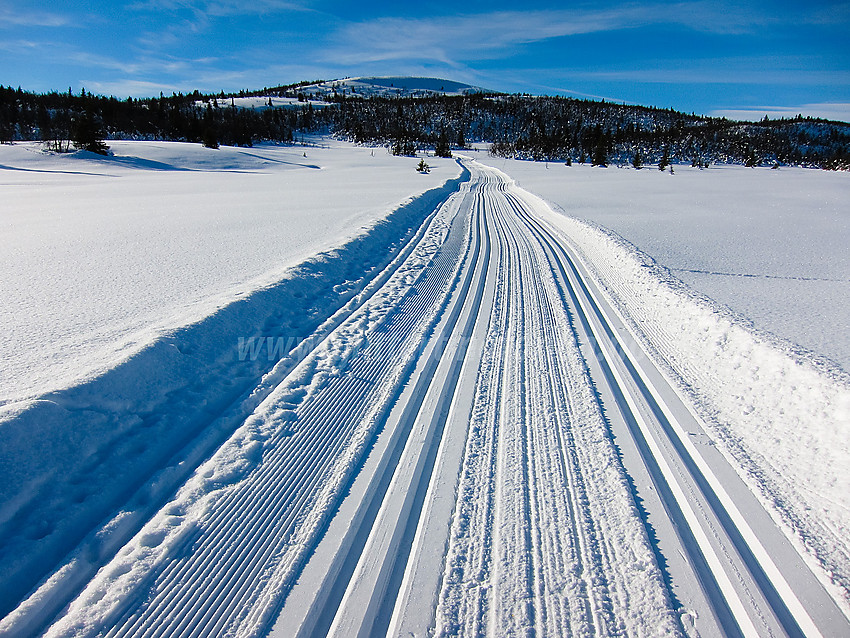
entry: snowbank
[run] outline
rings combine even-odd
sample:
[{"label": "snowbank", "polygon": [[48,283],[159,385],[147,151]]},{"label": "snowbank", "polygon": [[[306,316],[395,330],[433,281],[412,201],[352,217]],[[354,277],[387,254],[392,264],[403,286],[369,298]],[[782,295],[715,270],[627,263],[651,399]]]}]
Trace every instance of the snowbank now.
[{"label": "snowbank", "polygon": [[73,385],[107,370],[172,329],[197,321],[242,296],[280,279],[289,268],[318,253],[345,244],[412,195],[418,195],[458,175],[458,166],[450,160],[428,158],[435,168],[428,176],[415,172],[416,159],[391,157],[386,151],[320,139],[315,146],[206,149],[197,144],[110,141],[114,157],[82,153],[60,156],[42,153],[39,144],[0,145],[0,300],[0,406]]},{"label": "snowbank", "polygon": [[[300,249],[308,251],[319,242],[339,245],[279,272],[273,271],[240,286],[247,294],[216,297],[217,310],[192,323],[162,331],[124,358],[122,362],[76,385],[39,396],[36,400],[9,404],[0,419],[0,580],[5,584],[0,599],[0,615],[4,614],[100,521],[134,493],[135,505],[142,513],[166,497],[191,464],[171,462],[184,445],[193,445],[188,456],[199,462],[213,451],[274,387],[275,378],[260,379],[273,369],[276,376],[287,372],[278,364],[292,347],[324,327],[333,328],[333,314],[356,300],[357,295],[407,244],[424,220],[469,174],[449,163],[441,164],[440,176],[412,187],[406,173],[416,174],[409,159],[394,185],[384,183],[377,196],[358,198],[370,189],[365,171],[350,166],[323,181],[302,183],[310,192],[296,191],[288,200],[314,205],[289,228],[305,237]],[[392,197],[397,190],[424,190],[423,184],[435,187],[407,199],[390,212],[376,206],[376,197]],[[258,200],[236,187],[251,178],[244,175],[216,197],[234,200],[242,197],[248,205]],[[110,551],[110,538],[96,538],[87,549],[93,562]],[[175,316],[181,320],[208,310],[211,301],[203,299]],[[330,196],[342,221],[320,214],[315,202],[327,201]],[[155,472],[163,476],[149,492],[136,492]],[[229,229],[235,244],[246,238],[237,223]],[[189,262],[200,272],[204,266],[200,249]],[[314,190],[319,186],[329,190],[334,180],[344,192],[331,194]],[[105,294],[119,295],[123,288],[118,283]],[[203,223],[186,225],[203,236]],[[62,307],[44,309],[61,319]],[[341,153],[359,151],[370,159],[369,149],[350,149]],[[158,310],[173,310],[177,303],[171,301]],[[279,158],[278,149],[265,149],[266,154]],[[278,280],[263,286],[263,279],[273,276]],[[130,192],[142,187],[130,179]],[[278,186],[287,184],[284,176],[277,175]],[[299,252],[292,250],[287,259],[296,259]],[[268,252],[262,264],[275,258]],[[373,210],[362,214],[361,205]],[[264,232],[274,232],[270,222]],[[382,157],[378,165],[391,163]]]}]

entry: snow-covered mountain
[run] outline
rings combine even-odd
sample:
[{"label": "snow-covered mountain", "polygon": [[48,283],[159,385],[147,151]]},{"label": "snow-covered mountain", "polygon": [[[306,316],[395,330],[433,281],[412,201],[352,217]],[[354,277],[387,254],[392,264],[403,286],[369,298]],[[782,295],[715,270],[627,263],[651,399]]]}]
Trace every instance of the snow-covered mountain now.
[{"label": "snow-covered mountain", "polygon": [[437,94],[446,95],[460,95],[472,93],[492,93],[488,89],[459,82],[438,78],[416,77],[390,76],[386,77],[355,77],[314,83],[300,87],[299,92],[317,95],[350,94],[365,96],[398,96],[405,97],[425,96]]},{"label": "snow-covered mountain", "polygon": [[276,108],[301,105],[308,103],[320,108],[329,104],[326,98],[342,95],[356,97],[426,97],[438,95],[459,96],[474,93],[495,93],[488,89],[446,79],[419,77],[388,76],[386,77],[354,77],[332,80],[299,83],[291,85],[273,87],[254,92],[229,95],[222,98],[224,104],[245,108],[262,109],[269,107]]}]

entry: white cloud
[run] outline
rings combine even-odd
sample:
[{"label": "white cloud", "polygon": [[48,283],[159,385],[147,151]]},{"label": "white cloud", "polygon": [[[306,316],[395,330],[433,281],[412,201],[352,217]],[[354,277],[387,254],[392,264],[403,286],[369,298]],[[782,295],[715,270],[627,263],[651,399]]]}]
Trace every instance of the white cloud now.
[{"label": "white cloud", "polygon": [[30,52],[34,50],[39,50],[48,45],[46,43],[37,41],[18,39],[20,40],[0,40],[0,51],[4,51],[17,54],[21,54],[26,52]]},{"label": "white cloud", "polygon": [[686,61],[682,62],[681,68],[652,68],[588,71],[583,69],[563,70],[564,74],[573,79],[669,84],[727,84],[805,86],[850,86],[850,71],[836,71],[812,68],[808,69],[783,68],[778,59],[772,62],[772,68],[759,68],[753,59],[749,65],[736,65],[719,61],[706,60],[692,66]]},{"label": "white cloud", "polygon": [[[144,56],[128,60],[94,54],[77,50],[70,50],[65,53],[64,57],[85,67],[92,69],[98,68],[116,72],[128,78],[114,81],[101,81],[81,82],[84,86],[101,91],[96,86],[109,86],[115,83],[122,87],[137,81],[140,88],[149,85],[155,87],[165,86],[171,90],[176,86],[176,78],[193,75],[209,69],[220,62],[220,58],[208,57],[182,58],[171,56]],[[163,78],[158,82],[150,82],[142,78]],[[129,94],[136,95],[144,94],[137,91]],[[121,91],[118,95],[123,95],[127,91]]]},{"label": "white cloud", "polygon": [[176,84],[152,82],[132,79],[121,79],[123,80],[107,81],[84,80],[80,83],[94,93],[103,95],[143,97],[148,97],[157,96],[161,92],[168,94],[182,90]]},{"label": "white cloud", "polygon": [[379,18],[371,21],[346,25],[338,35],[341,46],[329,50],[329,57],[339,57],[341,49],[347,52],[347,63],[416,58],[424,58],[446,62],[459,55],[481,58],[497,57],[508,47],[558,37],[615,28],[624,28],[630,24],[619,15],[586,14],[588,13],[539,12],[501,12],[489,14],[419,19]]},{"label": "white cloud", "polygon": [[199,15],[211,17],[222,17],[238,15],[254,15],[287,11],[312,11],[305,3],[294,2],[286,0],[252,0],[248,2],[241,0],[144,0],[131,6],[131,8],[139,10],[168,10],[172,11],[187,10]]},{"label": "white cloud", "polygon": [[34,12],[15,10],[10,7],[4,6],[0,6],[0,27],[53,27],[72,26],[71,20],[64,16],[55,13],[39,11]]},{"label": "white cloud", "polygon": [[342,55],[350,63],[422,58],[448,63],[455,59],[491,59],[509,55],[515,46],[562,37],[638,28],[653,25],[672,24],[703,32],[738,33],[750,32],[774,19],[761,13],[749,11],[736,5],[723,6],[712,2],[701,1],[667,4],[628,3],[609,9],[575,9],[536,11],[506,11],[450,17],[404,18],[385,17],[344,25],[332,40],[340,43],[328,50],[328,57],[339,59]]}]

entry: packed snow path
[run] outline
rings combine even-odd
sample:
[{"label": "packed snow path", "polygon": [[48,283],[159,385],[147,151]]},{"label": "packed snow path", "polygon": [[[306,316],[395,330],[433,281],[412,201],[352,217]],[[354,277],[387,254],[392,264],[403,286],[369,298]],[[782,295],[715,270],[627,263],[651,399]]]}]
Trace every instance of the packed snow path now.
[{"label": "packed snow path", "polygon": [[62,568],[0,626],[13,636],[45,631],[44,601],[74,590],[74,599],[45,627],[49,636],[156,636],[599,635],[849,635],[850,626],[826,591],[712,445],[686,402],[644,354],[624,323],[595,286],[568,242],[534,213],[540,204],[498,172],[469,161],[472,179],[433,214],[411,244],[357,303],[347,306],[335,329],[317,339],[306,339],[290,357],[291,369],[219,451],[85,583],[63,583]]}]

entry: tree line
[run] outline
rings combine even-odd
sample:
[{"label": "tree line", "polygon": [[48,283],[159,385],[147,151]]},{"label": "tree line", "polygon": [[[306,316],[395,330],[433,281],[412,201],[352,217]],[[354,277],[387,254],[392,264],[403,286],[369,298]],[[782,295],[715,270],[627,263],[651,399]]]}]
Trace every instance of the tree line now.
[{"label": "tree line", "polygon": [[0,86],[0,143],[18,140],[43,140],[52,151],[67,151],[72,143],[80,149],[88,139],[141,139],[197,142],[213,147],[224,145],[249,146],[259,140],[282,142],[292,142],[294,131],[306,127],[300,113],[276,109],[251,110],[230,106],[226,95],[178,94],[158,97],[120,100],[114,97],[97,96],[90,93],[54,92],[38,94]]},{"label": "tree line", "polygon": [[[318,109],[301,91],[304,84],[233,94],[187,94],[123,100],[86,93],[54,92],[40,94],[0,86],[0,142],[42,140],[55,151],[69,150],[70,145],[102,153],[107,139],[159,139],[202,143],[207,146],[230,145],[249,146],[258,141],[292,142],[299,133],[327,133],[356,142],[384,145],[394,154],[411,155],[426,148],[444,156],[475,141],[490,143],[493,155],[537,160],[642,166],[646,164],[687,163],[700,167],[715,163],[735,163],[749,165],[791,165],[850,170],[850,124],[801,117],[748,123],[654,108],[559,97],[535,97],[526,95],[476,94],[462,96],[384,97],[332,93]],[[239,108],[234,98],[252,96],[299,98],[286,105],[275,106],[271,100],[256,108]]]}]

